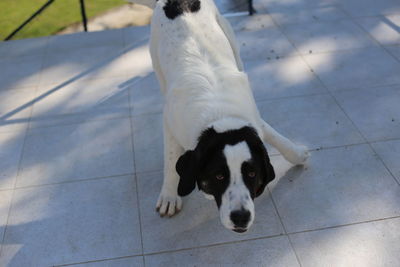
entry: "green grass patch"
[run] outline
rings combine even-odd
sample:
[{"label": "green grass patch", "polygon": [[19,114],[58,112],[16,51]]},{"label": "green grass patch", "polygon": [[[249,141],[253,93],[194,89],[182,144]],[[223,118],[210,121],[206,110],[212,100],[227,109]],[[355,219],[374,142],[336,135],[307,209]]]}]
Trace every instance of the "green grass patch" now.
[{"label": "green grass patch", "polygon": [[[79,0],[55,0],[52,4],[14,36],[12,39],[34,38],[35,37],[46,36],[54,34],[68,26],[74,23],[83,21],[82,20],[80,9]],[[20,25],[43,5],[48,0],[0,0],[0,39],[1,41]],[[123,0],[85,0],[86,11],[88,18],[98,15],[112,8],[126,4],[127,2]]]}]

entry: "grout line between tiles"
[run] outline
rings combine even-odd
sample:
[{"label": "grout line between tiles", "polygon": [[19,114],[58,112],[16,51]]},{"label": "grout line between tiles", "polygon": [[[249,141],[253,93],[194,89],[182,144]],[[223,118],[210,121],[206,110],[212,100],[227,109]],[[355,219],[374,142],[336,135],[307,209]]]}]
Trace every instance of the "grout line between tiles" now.
[{"label": "grout line between tiles", "polygon": [[58,182],[42,184],[25,186],[21,186],[17,187],[17,186],[12,190],[17,190],[34,188],[50,186],[68,184],[81,182],[90,181],[101,180],[105,179],[114,178],[120,178],[126,176],[132,176],[135,174],[133,173],[127,173],[123,174],[118,174],[114,175],[104,176],[95,177],[78,179],[62,181]]},{"label": "grout line between tiles", "polygon": [[[26,127],[24,133],[20,155],[17,166],[17,170],[16,174],[14,178],[14,182],[13,186],[9,205],[7,213],[7,217],[3,232],[3,236],[1,237],[0,250],[0,259],[3,251],[3,245],[5,240],[7,229],[9,223],[10,215],[12,208],[14,200],[15,190],[17,183],[18,177],[20,173],[20,170],[21,166],[27,138],[30,125],[30,121],[32,116],[33,108],[34,107],[31,107],[30,112],[29,119]],[[34,94],[36,94],[37,89],[38,91],[38,85],[37,87],[36,85]]]},{"label": "grout line between tiles", "polygon": [[114,260],[125,259],[140,257],[144,257],[143,256],[142,254],[136,254],[138,255],[133,255],[117,257],[113,258],[108,258],[96,260],[92,260],[80,262],[69,263],[63,264],[58,264],[52,266],[54,267],[71,266],[81,264],[95,263],[100,262],[105,262]]},{"label": "grout line between tiles", "polygon": [[268,186],[267,187],[270,197],[271,201],[273,205],[278,217],[286,236],[289,242],[290,246],[292,250],[295,255],[297,261],[300,267],[302,266],[300,259],[289,236],[280,214],[278,210],[277,206],[274,199],[273,198],[272,194]]},{"label": "grout line between tiles", "polygon": [[[137,209],[139,225],[140,239],[141,243],[142,255],[144,252],[143,236],[142,227],[142,221],[140,205],[139,191],[138,182],[138,178],[136,174],[134,176],[136,193]],[[131,137],[132,152],[133,160],[132,164],[133,163],[134,170],[136,173],[136,160],[135,155],[134,134],[134,127],[132,117],[132,115],[129,120],[130,125]],[[131,103],[131,99],[132,95],[131,94],[131,90],[128,90],[129,111],[130,116],[132,113],[133,108]],[[145,257],[142,257],[144,267],[146,266]],[[124,44],[125,42],[125,36],[124,38]]]},{"label": "grout line between tiles", "polygon": [[400,214],[399,216],[394,216],[376,219],[363,221],[350,223],[337,225],[324,227],[313,229],[298,231],[293,232],[289,232],[288,235],[293,235],[297,234],[313,232],[326,230],[339,228],[351,226],[356,225],[358,225],[370,223],[382,221],[396,219],[400,218]]},{"label": "grout line between tiles", "polygon": [[83,121],[78,121],[62,123],[57,123],[49,125],[37,126],[31,127],[30,130],[43,129],[58,127],[68,126],[75,125],[84,124],[94,122],[108,121],[111,120],[126,119],[131,117],[129,114],[116,116],[114,117],[94,118],[85,118],[84,117],[85,115],[84,113],[78,114],[80,113],[74,113],[70,114],[62,114],[51,117],[54,119],[63,119],[63,117],[67,118],[70,116],[76,116],[84,118]]},{"label": "grout line between tiles", "polygon": [[395,175],[393,173],[390,169],[386,164],[382,158],[377,152],[371,144],[372,143],[368,143],[369,146],[377,157],[378,157],[380,161],[389,173],[396,183],[400,186],[400,181],[396,179]]},{"label": "grout line between tiles", "polygon": [[263,236],[251,238],[240,240],[230,241],[205,245],[198,246],[194,247],[190,247],[177,249],[167,250],[154,252],[144,253],[143,256],[149,256],[163,254],[173,253],[197,249],[207,248],[219,246],[234,244],[246,242],[251,241],[267,239],[284,236],[284,234],[274,234],[276,235]]}]

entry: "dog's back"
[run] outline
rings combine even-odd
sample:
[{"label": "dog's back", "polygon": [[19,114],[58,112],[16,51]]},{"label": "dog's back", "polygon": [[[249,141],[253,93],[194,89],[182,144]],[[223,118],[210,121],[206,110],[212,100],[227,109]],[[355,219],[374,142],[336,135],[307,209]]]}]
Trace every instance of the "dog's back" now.
[{"label": "dog's back", "polygon": [[242,70],[242,66],[232,30],[225,20],[218,12],[213,0],[160,0],[155,4],[151,27],[151,41],[150,46],[153,65],[166,98],[164,111],[167,116],[167,121],[174,135],[184,148],[193,146],[202,130],[210,123],[223,117],[230,116],[235,116],[248,121],[253,121],[259,117],[251,90],[246,75]]},{"label": "dog's back", "polygon": [[212,0],[161,0],[156,3],[152,20],[152,32],[151,43],[153,60],[157,60],[165,78],[167,88],[169,88],[185,75],[195,75],[199,73],[202,75],[207,75],[204,70],[208,70],[212,73],[216,68],[223,66],[237,71],[237,66],[232,48],[227,38],[217,20],[217,10]]}]

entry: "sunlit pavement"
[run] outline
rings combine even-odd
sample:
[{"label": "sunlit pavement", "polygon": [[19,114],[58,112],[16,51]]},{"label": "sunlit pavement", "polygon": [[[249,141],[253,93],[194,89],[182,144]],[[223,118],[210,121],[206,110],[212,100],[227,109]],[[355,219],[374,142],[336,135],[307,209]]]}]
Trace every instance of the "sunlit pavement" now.
[{"label": "sunlit pavement", "polygon": [[177,216],[169,219],[159,217],[155,211],[155,205],[162,182],[162,98],[151,64],[148,48],[149,27],[130,28],[0,43],[0,239],[1,244],[0,266],[44,266],[81,264],[88,266],[400,266],[400,2],[396,0],[255,0],[256,15],[252,17],[234,17],[230,19],[236,32],[246,70],[263,118],[279,131],[296,142],[306,144],[311,150],[311,156],[305,167],[291,166],[272,148],[268,146],[277,177],[260,198],[256,199],[256,219],[251,229],[244,235],[228,231],[220,223],[216,205],[197,191],[184,199],[184,208]]}]

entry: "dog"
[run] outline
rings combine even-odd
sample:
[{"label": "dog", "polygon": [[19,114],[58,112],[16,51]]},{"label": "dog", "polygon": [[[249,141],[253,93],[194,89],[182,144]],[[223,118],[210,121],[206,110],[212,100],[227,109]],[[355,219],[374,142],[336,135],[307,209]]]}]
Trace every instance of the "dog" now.
[{"label": "dog", "polygon": [[218,11],[212,0],[134,0],[133,2],[144,4],[154,9],[151,21],[150,52],[154,69],[165,99],[163,114],[164,148],[164,179],[161,191],[155,208],[161,216],[172,216],[182,209],[182,197],[191,193],[197,187],[209,198],[214,199],[218,208],[221,222],[227,229],[240,233],[246,232],[253,223],[255,218],[254,199],[262,194],[267,184],[275,178],[274,170],[263,142],[271,144],[292,164],[303,164],[309,156],[308,149],[304,146],[295,144],[280,134],[262,119],[257,108],[247,76],[244,71],[239,50],[230,24]]}]

